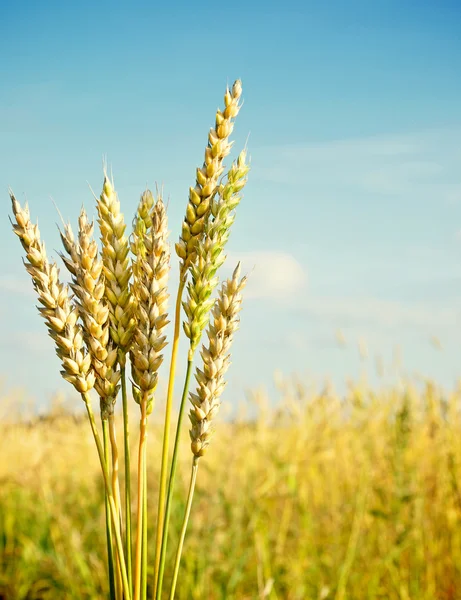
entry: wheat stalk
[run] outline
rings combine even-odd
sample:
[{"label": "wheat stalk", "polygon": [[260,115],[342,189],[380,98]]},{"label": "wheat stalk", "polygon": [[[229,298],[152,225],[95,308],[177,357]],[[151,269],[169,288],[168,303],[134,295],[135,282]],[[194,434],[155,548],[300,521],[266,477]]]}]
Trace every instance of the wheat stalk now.
[{"label": "wheat stalk", "polygon": [[223,284],[213,308],[213,320],[207,331],[209,343],[207,347],[203,345],[201,353],[203,364],[202,369],[197,368],[195,377],[198,385],[195,393],[190,394],[191,409],[189,416],[191,423],[190,435],[193,457],[190,483],[184,518],[177,550],[170,594],[170,600],[174,598],[182,550],[190,514],[195,487],[199,460],[207,451],[212,433],[212,422],[220,407],[220,399],[225,386],[224,377],[230,365],[230,350],[234,333],[238,329],[240,320],[239,315],[242,303],[242,291],[246,284],[247,277],[240,278],[240,264],[238,264],[233,273],[232,277]]},{"label": "wheat stalk", "polygon": [[145,513],[146,465],[146,455],[145,450],[147,434],[146,428],[148,415],[152,411],[153,396],[158,380],[158,370],[163,360],[162,351],[166,344],[165,328],[168,323],[168,295],[167,288],[170,254],[168,242],[167,218],[162,198],[158,198],[154,206],[152,194],[148,191],[141,197],[134,223],[132,241],[132,249],[135,255],[133,266],[134,279],[133,292],[136,298],[136,322],[130,354],[132,366],[133,386],[133,394],[141,409],[140,433],[138,463],[138,509],[135,570],[134,580],[135,586],[134,599],[139,600],[142,590],[141,575],[146,573],[146,539],[143,545],[143,534],[147,517]]},{"label": "wheat stalk", "polygon": [[165,413],[159,492],[154,573],[154,597],[159,598],[158,586],[166,515],[167,476],[171,417],[177,356],[180,333],[182,297],[190,264],[194,262],[196,256],[195,252],[197,243],[202,237],[210,211],[213,198],[217,190],[218,181],[223,171],[223,161],[230,151],[233,144],[228,141],[233,129],[233,119],[238,115],[240,108],[239,100],[242,94],[242,85],[240,80],[236,80],[231,89],[227,88],[224,98],[224,111],[218,110],[216,114],[215,126],[209,133],[203,166],[196,171],[196,186],[189,189],[189,199],[179,241],[176,245],[176,252],[180,260],[180,275],[175,307],[174,327]]},{"label": "wheat stalk", "polygon": [[75,387],[84,400],[98,452],[106,486],[110,507],[120,565],[120,574],[126,598],[131,598],[125,566],[117,508],[103,450],[95,423],[89,393],[95,383],[95,375],[91,367],[91,355],[85,351],[82,329],[78,323],[79,312],[77,304],[71,305],[68,286],[59,281],[59,271],[56,263],[49,264],[44,243],[40,239],[40,233],[37,225],[32,224],[27,203],[23,209],[10,190],[13,212],[16,222],[13,226],[13,230],[18,236],[26,252],[25,266],[32,279],[40,303],[39,312],[45,319],[49,334],[56,343],[56,352],[62,362],[61,375]]},{"label": "wheat stalk", "polygon": [[[104,429],[108,426],[109,439],[112,451],[112,485],[115,495],[115,500],[121,522],[121,502],[119,480],[119,467],[118,448],[115,429],[114,408],[120,385],[120,370],[117,365],[118,351],[109,334],[109,308],[105,295],[105,281],[103,271],[103,261],[99,255],[97,242],[93,239],[94,224],[90,222],[83,207],[79,217],[78,239],[76,241],[70,224],[64,225],[64,231],[60,231],[63,244],[68,256],[60,255],[72,276],[72,287],[78,303],[84,337],[96,376],[95,386],[100,398],[100,411]],[[117,596],[121,598],[121,574],[117,564],[116,573]]]},{"label": "wheat stalk", "polygon": [[[68,256],[61,254],[64,263],[72,276],[72,290],[74,291],[82,322],[82,328],[85,342],[92,361],[92,365],[96,375],[95,388],[100,398],[100,410],[103,432],[104,453],[107,461],[109,442],[112,449],[112,486],[115,492],[116,506],[120,507],[120,492],[118,480],[118,451],[114,433],[115,427],[113,415],[115,402],[119,389],[120,371],[117,367],[117,349],[109,336],[109,308],[104,296],[105,288],[102,259],[100,258],[97,243],[93,238],[94,224],[90,222],[83,207],[79,217],[78,239],[76,241],[70,224],[64,224],[64,230],[60,232],[64,248]],[[113,591],[114,583],[111,550],[111,534],[110,527],[107,532],[110,581],[112,593],[120,597],[121,575],[117,566],[116,572],[117,580],[116,584],[117,590]]]},{"label": "wheat stalk", "polygon": [[196,242],[196,260],[190,263],[191,280],[188,285],[188,298],[182,303],[187,319],[184,323],[184,331],[190,342],[186,375],[179,412],[166,498],[157,590],[157,598],[160,599],[166,553],[168,525],[177,463],[180,434],[192,368],[193,357],[209,318],[209,313],[214,302],[211,296],[218,283],[217,272],[225,260],[224,248],[229,238],[231,227],[235,219],[235,209],[240,202],[242,189],[246,183],[249,167],[246,162],[246,151],[243,151],[229,170],[226,183],[222,183],[217,189],[218,196],[210,207],[211,216],[206,223],[202,238]]},{"label": "wheat stalk", "polygon": [[[132,271],[129,259],[129,243],[125,233],[126,227],[123,214],[121,213],[119,201],[112,182],[105,171],[103,189],[100,196],[97,200],[98,220],[101,232],[102,254],[106,284],[105,289],[105,296],[108,302],[110,311],[110,336],[118,350],[118,360],[120,364],[124,423],[125,467],[125,499],[127,507],[127,516],[129,512],[130,483],[129,478],[129,438],[128,405],[126,389],[126,356],[130,348],[133,332],[136,322],[134,314],[136,305],[135,298],[130,289],[130,280]],[[131,550],[131,535],[130,530],[131,524],[127,522],[127,529],[126,543],[128,556]],[[129,569],[131,574],[131,556],[128,561]],[[112,434],[111,440],[115,439]]]}]

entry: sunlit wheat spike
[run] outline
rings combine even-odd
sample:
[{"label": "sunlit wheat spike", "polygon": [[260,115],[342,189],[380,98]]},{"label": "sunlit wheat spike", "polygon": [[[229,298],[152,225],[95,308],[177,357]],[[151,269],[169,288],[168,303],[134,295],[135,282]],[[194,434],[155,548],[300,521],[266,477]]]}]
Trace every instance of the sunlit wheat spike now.
[{"label": "sunlit wheat spike", "polygon": [[98,222],[101,230],[102,254],[105,279],[105,296],[108,302],[110,313],[110,337],[118,348],[120,364],[124,366],[126,359],[126,354],[129,349],[135,323],[134,314],[134,299],[130,291],[131,268],[129,258],[129,243],[125,233],[126,226],[123,215],[120,210],[120,203],[115,192],[113,183],[105,172],[103,189],[97,204],[99,218]]},{"label": "sunlit wheat spike", "polygon": [[226,182],[220,184],[217,196],[213,199],[210,218],[206,224],[204,236],[198,243],[196,249],[197,259],[191,266],[191,280],[188,285],[188,298],[183,304],[187,319],[184,323],[184,330],[190,341],[192,353],[198,345],[203,331],[207,325],[209,317],[209,312],[214,302],[211,296],[218,283],[216,273],[225,260],[224,247],[228,240],[231,227],[235,219],[235,210],[242,198],[241,193],[247,181],[249,166],[246,161],[246,152],[242,151],[238,158],[229,169]]},{"label": "sunlit wheat spike", "polygon": [[[153,198],[151,192],[146,192],[141,198],[134,224],[132,240],[132,249],[135,253],[133,264],[134,279],[133,292],[136,297],[136,322],[130,354],[132,366],[133,386],[134,399],[138,402],[145,396],[148,400],[148,411],[152,410],[151,402],[158,380],[158,370],[163,360],[162,350],[166,345],[165,327],[168,323],[168,294],[167,287],[170,264],[170,251],[168,241],[168,223],[163,199],[159,197],[152,209],[150,199],[148,204],[151,208],[149,218],[141,213],[146,207],[146,194]],[[140,222],[152,224],[144,228],[139,226]]]},{"label": "sunlit wheat spike", "polygon": [[56,352],[62,362],[61,375],[75,387],[77,391],[83,394],[93,388],[95,380],[91,367],[91,357],[84,349],[83,337],[81,328],[77,322],[79,314],[77,305],[72,307],[68,286],[59,281],[59,270],[55,263],[49,263],[44,244],[40,239],[40,234],[38,226],[31,223],[29,209],[26,203],[23,209],[10,190],[13,212],[16,222],[13,226],[14,231],[20,239],[26,254],[25,266],[32,279],[41,306],[37,309],[46,321],[49,334],[56,343]]},{"label": "sunlit wheat spike", "polygon": [[141,196],[133,223],[133,233],[131,237],[131,250],[134,256],[132,267],[133,272],[142,267],[141,261],[137,257],[141,259],[145,258],[147,250],[146,246],[150,244],[152,225],[152,212],[155,201],[153,194],[150,190],[146,190]]},{"label": "sunlit wheat spike", "polygon": [[109,308],[104,295],[105,286],[103,270],[103,263],[98,251],[98,245],[93,238],[94,224],[90,222],[83,207],[79,217],[79,228],[77,240],[75,239],[70,224],[65,225],[61,235],[62,242],[68,256],[60,254],[72,277],[72,282],[71,286],[76,298],[82,323],[84,340],[91,357],[92,365],[96,375],[95,388],[100,396],[102,417],[106,418],[113,413],[113,408],[119,388],[120,372],[117,368],[117,350],[109,335]]},{"label": "sunlit wheat spike", "polygon": [[212,312],[212,320],[207,331],[209,343],[207,348],[204,344],[201,353],[203,364],[202,370],[197,367],[196,372],[197,388],[195,393],[190,393],[190,399],[192,406],[189,416],[192,426],[190,432],[192,453],[197,457],[203,456],[207,450],[212,433],[212,421],[220,407],[220,398],[225,386],[224,376],[230,364],[230,350],[234,332],[239,328],[239,314],[242,303],[242,291],[246,283],[246,276],[239,280],[240,274],[240,264],[234,271],[232,278],[227,280],[222,286]]},{"label": "sunlit wheat spike", "polygon": [[218,109],[216,116],[215,128],[210,130],[208,137],[208,145],[205,151],[205,158],[203,166],[197,169],[196,176],[196,186],[189,189],[189,199],[179,241],[176,245],[176,251],[182,262],[181,271],[186,272],[189,262],[194,262],[197,243],[201,239],[208,217],[212,200],[217,190],[218,182],[224,170],[223,159],[229,154],[232,145],[228,139],[233,130],[233,119],[238,115],[240,108],[239,102],[242,92],[241,80],[236,80],[231,90],[227,89],[224,97],[225,107],[223,111]]}]

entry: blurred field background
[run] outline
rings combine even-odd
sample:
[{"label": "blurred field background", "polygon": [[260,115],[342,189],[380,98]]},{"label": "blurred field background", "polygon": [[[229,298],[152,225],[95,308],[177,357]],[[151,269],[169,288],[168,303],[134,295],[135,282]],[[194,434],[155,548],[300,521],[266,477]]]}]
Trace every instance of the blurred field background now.
[{"label": "blurred field background", "polygon": [[[236,150],[247,143],[253,166],[229,247],[228,274],[239,259],[250,278],[223,405],[210,451],[201,461],[192,516],[184,548],[177,597],[183,600],[461,600],[461,390],[454,383],[461,374],[461,83],[461,3],[388,0],[244,2],[93,3],[95,2],[1,2],[0,153],[0,377],[5,386],[0,388],[0,600],[96,600],[108,598],[102,484],[94,443],[80,402],[62,382],[51,342],[35,308],[36,302],[8,216],[8,185],[29,205],[52,257],[61,246],[54,203],[74,226],[82,203],[94,214],[93,198],[86,184],[99,191],[103,153],[112,169],[128,223],[145,186],[165,185],[172,244],[177,240],[191,183],[227,81],[242,78],[244,105],[235,127]],[[149,424],[149,566],[152,561],[164,396],[161,392]],[[164,590],[168,588],[189,475],[190,448],[184,431]],[[406,369],[379,377],[367,367],[365,346],[387,366],[395,344],[401,345]],[[132,402],[131,443],[135,453],[139,412]],[[298,374],[271,383],[274,370]],[[55,391],[64,389],[69,400],[50,402]],[[310,378],[331,379],[335,385],[313,386]],[[365,340],[359,355],[350,340]],[[177,281],[177,264],[174,260],[171,281]],[[342,327],[336,343],[331,332]]]},{"label": "blurred field background", "polygon": [[[434,382],[405,383],[373,392],[365,383],[351,385],[341,397],[328,385],[317,392],[296,379],[277,380],[278,400],[275,406],[261,390],[249,396],[236,419],[220,419],[212,450],[201,463],[196,497],[181,570],[178,599],[252,599],[392,599],[453,600],[461,597],[461,387],[446,394]],[[93,441],[85,418],[69,411],[67,403],[55,402],[52,411],[40,417],[4,420],[0,425],[0,599],[101,599],[106,597],[103,489]],[[149,431],[149,456],[150,539],[153,533],[160,435],[154,419]],[[174,549],[184,505],[190,450],[185,436],[173,518],[171,553]]]}]

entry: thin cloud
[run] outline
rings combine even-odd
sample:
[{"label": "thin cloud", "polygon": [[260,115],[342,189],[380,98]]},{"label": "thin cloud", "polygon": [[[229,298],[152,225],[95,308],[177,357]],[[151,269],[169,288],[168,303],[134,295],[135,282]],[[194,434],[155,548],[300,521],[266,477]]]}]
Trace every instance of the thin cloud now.
[{"label": "thin cloud", "polygon": [[242,270],[250,275],[245,295],[246,299],[270,299],[284,302],[289,301],[305,289],[307,282],[307,273],[305,269],[292,254],[288,253],[271,251],[255,251],[249,252],[232,254],[228,259],[227,264],[234,264],[239,261],[242,263]]},{"label": "thin cloud", "polygon": [[344,325],[354,323],[382,326],[388,328],[407,326],[422,328],[435,327],[448,327],[457,324],[460,316],[459,311],[455,308],[426,303],[407,303],[370,297],[311,297],[306,300],[303,310],[310,315]]},{"label": "thin cloud", "polygon": [[459,200],[459,184],[456,180],[461,153],[458,142],[460,131],[442,129],[397,136],[377,136],[359,139],[339,140],[321,143],[310,143],[287,146],[261,147],[253,150],[255,158],[254,176],[267,181],[292,185],[302,185],[305,190],[335,190],[372,193],[377,194],[422,196],[453,204]]}]

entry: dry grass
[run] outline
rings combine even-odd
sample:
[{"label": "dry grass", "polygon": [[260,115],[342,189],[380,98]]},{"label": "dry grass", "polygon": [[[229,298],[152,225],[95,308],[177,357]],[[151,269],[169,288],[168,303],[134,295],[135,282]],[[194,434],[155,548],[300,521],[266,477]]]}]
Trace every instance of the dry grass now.
[{"label": "dry grass", "polygon": [[[311,394],[301,385],[292,383],[283,387],[278,407],[269,409],[265,395],[255,394],[252,402],[258,407],[256,419],[219,423],[219,433],[213,441],[213,450],[203,458],[196,492],[194,514],[185,543],[178,599],[241,600],[261,598],[294,600],[319,599],[390,599],[453,600],[461,597],[461,438],[460,389],[445,396],[430,382],[420,392],[410,386],[378,393],[356,386],[344,400],[329,392]],[[0,425],[0,598],[37,600],[46,598],[95,599],[107,597],[104,527],[103,492],[94,444],[86,420],[58,414],[32,424]],[[183,514],[189,475],[190,447],[185,435],[181,449],[177,499],[172,514],[170,554],[174,552]],[[149,495],[157,495],[158,460],[161,450],[161,427],[155,422],[149,424]],[[150,540],[155,528],[153,507],[148,522]],[[168,559],[166,580],[172,576]],[[149,552],[151,565],[154,549],[151,542]]]}]

